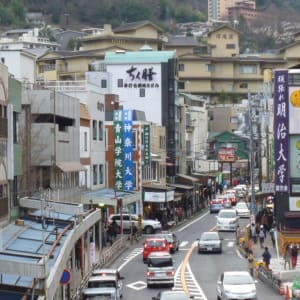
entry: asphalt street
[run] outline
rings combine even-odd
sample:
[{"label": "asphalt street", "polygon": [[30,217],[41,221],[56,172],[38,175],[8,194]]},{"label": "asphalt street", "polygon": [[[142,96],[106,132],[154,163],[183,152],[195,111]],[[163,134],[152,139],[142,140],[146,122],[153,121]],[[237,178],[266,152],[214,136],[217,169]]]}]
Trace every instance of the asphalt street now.
[{"label": "asphalt street", "polygon": [[[216,299],[216,283],[221,272],[228,270],[247,270],[247,262],[245,258],[240,255],[235,242],[235,232],[222,232],[221,235],[223,239],[223,250],[222,254],[198,254],[195,248],[190,258],[185,275],[187,279],[188,288],[192,291],[195,299],[207,300]],[[146,265],[142,260],[142,248],[143,238],[138,242],[134,242],[132,246],[123,253],[110,267],[119,268],[121,275],[125,277],[123,284],[123,299],[152,299],[159,291],[168,289],[168,287],[147,288],[146,283]],[[192,220],[176,230],[175,232],[181,242],[180,250],[173,255],[175,263],[176,272],[174,289],[182,290],[180,275],[182,262],[190,249],[195,244],[197,239],[203,231],[214,230],[216,223],[216,215],[207,213],[202,213],[204,214]],[[271,300],[283,299],[278,293],[266,284],[258,280],[257,283],[257,289],[258,299]],[[240,219],[241,227],[247,223],[248,219]]]}]

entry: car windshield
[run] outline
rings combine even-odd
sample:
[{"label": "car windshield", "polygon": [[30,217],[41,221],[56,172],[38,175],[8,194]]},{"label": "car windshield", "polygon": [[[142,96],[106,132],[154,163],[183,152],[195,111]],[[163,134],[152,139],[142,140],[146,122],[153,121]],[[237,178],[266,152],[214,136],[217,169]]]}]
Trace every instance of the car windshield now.
[{"label": "car windshield", "polygon": [[88,284],[88,288],[94,288],[111,287],[116,287],[116,282],[114,281],[89,281]]},{"label": "car windshield", "polygon": [[206,241],[209,240],[215,240],[219,239],[218,236],[218,234],[216,233],[210,232],[212,233],[206,233],[202,234],[201,239],[202,240]]},{"label": "car windshield", "polygon": [[161,236],[166,239],[169,243],[172,242],[173,242],[173,238],[172,234],[162,234]]},{"label": "car windshield", "polygon": [[237,285],[252,284],[254,283],[252,278],[250,275],[246,274],[234,274],[236,275],[231,274],[229,275],[224,275],[224,278],[223,283],[227,285]]},{"label": "car windshield", "polygon": [[173,263],[172,258],[166,257],[157,257],[153,258],[149,258],[148,261],[148,266],[151,267],[166,267],[173,266]]},{"label": "car windshield", "polygon": [[238,202],[240,203],[237,203],[236,208],[240,208],[247,209],[248,208],[246,203],[242,202]]},{"label": "car windshield", "polygon": [[164,242],[160,240],[153,240],[151,241],[152,240],[146,242],[146,243],[148,247],[162,247],[164,246]]},{"label": "car windshield", "polygon": [[220,211],[218,216],[222,218],[235,218],[236,216],[235,212],[231,211],[227,211],[223,210],[225,211]]}]

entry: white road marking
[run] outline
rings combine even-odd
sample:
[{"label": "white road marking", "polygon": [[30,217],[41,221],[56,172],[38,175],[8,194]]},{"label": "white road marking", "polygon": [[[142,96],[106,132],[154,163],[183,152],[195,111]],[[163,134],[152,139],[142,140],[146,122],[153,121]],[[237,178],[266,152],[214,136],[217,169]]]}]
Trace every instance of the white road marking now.
[{"label": "white road marking", "polygon": [[184,230],[193,224],[197,222],[209,214],[209,212],[207,212],[205,213],[196,219],[189,223],[177,230],[177,232],[180,232]]},{"label": "white road marking", "polygon": [[132,260],[137,256],[141,254],[143,250],[143,248],[136,248],[123,260],[125,260],[123,264],[122,263],[118,269],[119,271]]},{"label": "white road marking", "polygon": [[189,242],[190,241],[182,241],[179,246],[179,249],[182,247],[186,246]]},{"label": "white road marking", "polygon": [[147,286],[148,285],[144,282],[142,281],[139,281],[135,282],[125,285],[130,288],[138,291],[139,290],[145,289]]}]

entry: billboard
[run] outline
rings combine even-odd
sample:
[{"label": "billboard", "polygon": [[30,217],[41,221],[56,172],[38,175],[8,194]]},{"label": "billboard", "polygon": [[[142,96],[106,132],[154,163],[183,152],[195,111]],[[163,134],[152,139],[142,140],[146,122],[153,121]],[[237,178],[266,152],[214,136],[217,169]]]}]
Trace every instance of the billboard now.
[{"label": "billboard", "polygon": [[221,162],[234,162],[235,160],[235,148],[219,148],[218,153],[218,161]]}]

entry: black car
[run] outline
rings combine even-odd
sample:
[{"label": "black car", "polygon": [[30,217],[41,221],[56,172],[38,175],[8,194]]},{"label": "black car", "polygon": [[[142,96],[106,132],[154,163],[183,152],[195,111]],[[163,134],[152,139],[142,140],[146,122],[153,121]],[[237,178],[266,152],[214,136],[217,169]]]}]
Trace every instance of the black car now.
[{"label": "black car", "polygon": [[167,241],[169,245],[170,251],[170,253],[174,253],[179,250],[179,246],[180,242],[175,234],[171,232],[167,232],[163,231],[160,233],[158,233],[154,236],[159,236],[165,238]]}]

